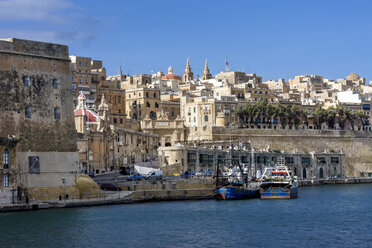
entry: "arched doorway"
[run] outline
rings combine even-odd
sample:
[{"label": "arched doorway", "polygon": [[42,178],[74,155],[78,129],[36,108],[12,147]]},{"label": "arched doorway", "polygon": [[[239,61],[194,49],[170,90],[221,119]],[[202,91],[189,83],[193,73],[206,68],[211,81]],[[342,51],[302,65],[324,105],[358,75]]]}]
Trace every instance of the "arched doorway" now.
[{"label": "arched doorway", "polygon": [[323,168],[320,168],[319,171],[319,178],[322,179],[323,177]]},{"label": "arched doorway", "polygon": [[306,170],[307,169],[303,168],[303,179],[306,179],[307,175],[306,174]]}]

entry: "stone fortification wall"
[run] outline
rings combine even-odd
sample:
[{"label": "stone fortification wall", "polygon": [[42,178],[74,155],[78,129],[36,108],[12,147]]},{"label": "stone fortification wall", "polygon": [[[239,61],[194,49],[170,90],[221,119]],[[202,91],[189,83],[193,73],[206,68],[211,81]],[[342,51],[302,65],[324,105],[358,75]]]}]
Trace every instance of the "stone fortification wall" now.
[{"label": "stone fortification wall", "polygon": [[345,154],[345,164],[346,176],[351,177],[359,177],[361,172],[372,172],[372,134],[368,132],[358,131],[331,131],[309,130],[265,130],[229,128],[213,128],[212,132],[212,136],[213,141],[224,140],[229,141],[230,139],[246,142],[250,141],[254,149],[267,149],[288,152],[298,151],[299,152],[323,152],[326,150],[330,151],[341,152]]}]

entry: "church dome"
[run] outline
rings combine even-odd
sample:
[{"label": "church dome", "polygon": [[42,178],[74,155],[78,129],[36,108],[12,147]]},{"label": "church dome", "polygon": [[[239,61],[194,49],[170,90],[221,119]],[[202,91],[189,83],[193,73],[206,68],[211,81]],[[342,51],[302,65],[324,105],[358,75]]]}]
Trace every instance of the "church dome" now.
[{"label": "church dome", "polygon": [[163,76],[162,77],[161,79],[169,80],[170,79],[177,80],[181,80],[181,77],[174,74],[173,73],[173,69],[171,65],[168,69],[168,74]]},{"label": "church dome", "polygon": [[346,78],[346,80],[350,80],[353,81],[361,79],[360,78],[360,76],[355,73],[353,73],[349,74]]}]

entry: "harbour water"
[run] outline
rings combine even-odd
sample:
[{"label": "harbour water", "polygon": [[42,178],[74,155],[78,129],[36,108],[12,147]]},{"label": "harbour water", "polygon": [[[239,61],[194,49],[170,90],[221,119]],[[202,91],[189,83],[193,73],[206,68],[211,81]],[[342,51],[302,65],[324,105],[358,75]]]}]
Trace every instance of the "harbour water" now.
[{"label": "harbour water", "polygon": [[0,213],[0,237],[1,247],[372,247],[372,184],[364,185],[344,185],[305,187],[299,188],[299,198],[291,200],[262,200],[258,199],[233,201],[190,201],[164,202],[67,209],[55,209],[25,212]]}]

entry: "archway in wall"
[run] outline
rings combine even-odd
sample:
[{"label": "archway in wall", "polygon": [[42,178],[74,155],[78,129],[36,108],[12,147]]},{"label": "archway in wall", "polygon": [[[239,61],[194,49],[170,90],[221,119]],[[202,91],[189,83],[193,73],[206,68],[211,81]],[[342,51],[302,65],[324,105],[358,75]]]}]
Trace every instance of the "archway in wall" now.
[{"label": "archway in wall", "polygon": [[306,170],[307,169],[303,168],[303,178],[306,179],[307,175],[306,174]]},{"label": "archway in wall", "polygon": [[169,143],[168,141],[166,144],[165,142],[165,147],[170,147],[171,145],[170,141]]},{"label": "archway in wall", "polygon": [[319,171],[319,178],[322,179],[324,175],[323,170],[323,168],[320,168]]}]

